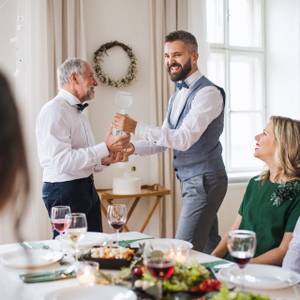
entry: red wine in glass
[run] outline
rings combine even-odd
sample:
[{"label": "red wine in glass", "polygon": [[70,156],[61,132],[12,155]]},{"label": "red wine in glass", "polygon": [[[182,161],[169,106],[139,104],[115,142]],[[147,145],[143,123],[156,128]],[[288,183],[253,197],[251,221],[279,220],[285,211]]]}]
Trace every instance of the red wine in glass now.
[{"label": "red wine in glass", "polygon": [[54,219],[52,220],[51,221],[52,225],[55,230],[61,234],[65,232],[68,228],[70,224],[68,221],[69,220],[63,219]]},{"label": "red wine in glass", "polygon": [[111,222],[110,224],[115,230],[119,230],[123,227],[124,223],[125,222]]},{"label": "red wine in glass", "polygon": [[238,264],[240,268],[244,268],[248,262],[249,262],[252,257],[252,255],[250,255],[247,253],[240,251],[235,251],[231,253],[231,255],[233,259],[233,261],[237,263]]},{"label": "red wine in glass", "polygon": [[127,210],[126,205],[122,204],[111,204],[110,206],[109,204],[107,211],[107,215],[108,221],[111,227],[113,227],[116,231],[116,240],[118,247],[119,245],[119,230],[126,224],[127,214]]},{"label": "red wine in glass", "polygon": [[167,279],[171,277],[174,271],[174,261],[172,260],[166,259],[158,260],[156,259],[154,260],[151,259],[147,261],[147,268],[152,276],[159,280]]}]

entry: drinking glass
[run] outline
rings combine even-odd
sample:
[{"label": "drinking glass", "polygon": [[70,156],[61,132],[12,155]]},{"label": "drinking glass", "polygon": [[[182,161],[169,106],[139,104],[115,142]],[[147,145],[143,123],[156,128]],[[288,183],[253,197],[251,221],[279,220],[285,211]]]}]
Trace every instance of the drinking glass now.
[{"label": "drinking glass", "polygon": [[67,215],[66,216],[66,220],[67,219],[69,223],[69,227],[66,231],[67,238],[70,240],[75,250],[75,259],[76,265],[78,265],[79,243],[80,239],[81,241],[85,235],[87,231],[87,222],[86,215],[83,213],[72,213]]},{"label": "drinking glass", "polygon": [[126,205],[122,204],[113,204],[108,206],[107,214],[108,222],[112,228],[116,230],[116,240],[118,247],[119,245],[119,232],[123,227],[125,223],[126,225],[127,215],[127,209]]},{"label": "drinking glass", "polygon": [[151,275],[158,281],[158,285],[159,291],[158,290],[159,299],[162,299],[163,294],[162,285],[162,281],[170,278],[174,272],[174,267],[175,263],[174,256],[174,251],[171,246],[166,243],[162,243],[154,240],[155,241],[149,241],[146,245],[144,251],[144,263],[148,270]]},{"label": "drinking glass", "polygon": [[55,206],[51,208],[51,222],[53,229],[59,233],[59,240],[62,241],[62,235],[66,230],[68,228],[70,223],[68,222],[70,221],[65,218],[66,215],[71,213],[71,210],[69,206]]},{"label": "drinking glass", "polygon": [[241,272],[241,277],[237,278],[241,283],[242,290],[244,290],[244,269],[246,265],[254,255],[256,247],[256,236],[255,232],[248,230],[231,230],[228,234],[228,238],[227,245],[229,252],[233,259],[238,265]]}]

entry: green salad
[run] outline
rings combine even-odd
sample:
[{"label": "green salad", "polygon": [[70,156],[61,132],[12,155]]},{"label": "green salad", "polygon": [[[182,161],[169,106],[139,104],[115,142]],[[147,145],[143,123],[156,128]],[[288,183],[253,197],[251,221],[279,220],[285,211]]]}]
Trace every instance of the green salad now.
[{"label": "green salad", "polygon": [[[181,263],[177,263],[174,267],[174,271],[172,275],[169,279],[163,280],[162,285],[164,292],[181,292],[190,291],[194,288],[197,288],[199,284],[205,280],[209,279],[210,275],[209,271],[202,265],[198,263],[194,263],[189,265],[186,265]],[[157,284],[157,280],[150,274],[146,268],[145,268],[142,274],[139,279],[135,283],[135,287],[141,288],[145,290],[149,287],[153,286]]]},{"label": "green salad", "polygon": [[250,292],[232,291],[231,291],[227,288],[224,287],[219,290],[221,291],[211,297],[207,298],[210,300],[270,300],[270,298],[269,297],[265,295],[255,294]]}]

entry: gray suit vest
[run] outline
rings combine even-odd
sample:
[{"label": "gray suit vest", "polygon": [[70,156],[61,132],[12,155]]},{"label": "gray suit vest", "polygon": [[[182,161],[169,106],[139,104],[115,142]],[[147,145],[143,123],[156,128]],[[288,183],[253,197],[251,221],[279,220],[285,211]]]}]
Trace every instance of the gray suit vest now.
[{"label": "gray suit vest", "polygon": [[225,93],[223,89],[215,85],[204,76],[202,76],[191,88],[192,90],[188,96],[176,124],[171,124],[170,120],[170,116],[173,106],[176,93],[170,98],[168,112],[168,124],[171,129],[175,129],[180,128],[183,120],[190,110],[192,102],[197,92],[201,89],[208,86],[215,86],[220,91],[223,98],[223,109],[220,115],[210,123],[205,131],[198,140],[186,151],[179,151],[174,149],[174,167],[177,177],[181,180],[186,180],[197,175],[221,170],[225,170],[225,168],[222,157],[222,147],[219,138],[223,130],[224,124]]}]

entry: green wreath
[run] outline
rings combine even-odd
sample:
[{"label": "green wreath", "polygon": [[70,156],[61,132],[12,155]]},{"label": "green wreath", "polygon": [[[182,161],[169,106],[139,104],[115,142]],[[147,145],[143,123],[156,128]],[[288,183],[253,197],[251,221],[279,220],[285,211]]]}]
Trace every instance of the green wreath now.
[{"label": "green wreath", "polygon": [[[136,77],[137,69],[137,59],[133,52],[131,48],[123,43],[116,41],[112,41],[101,45],[99,49],[94,53],[94,68],[96,75],[100,82],[109,86],[116,87],[116,88],[125,87],[129,85]],[[110,78],[108,75],[103,72],[102,65],[104,54],[108,55],[107,50],[117,46],[120,47],[127,53],[130,61],[128,68],[127,73],[123,78],[115,80]]]}]

